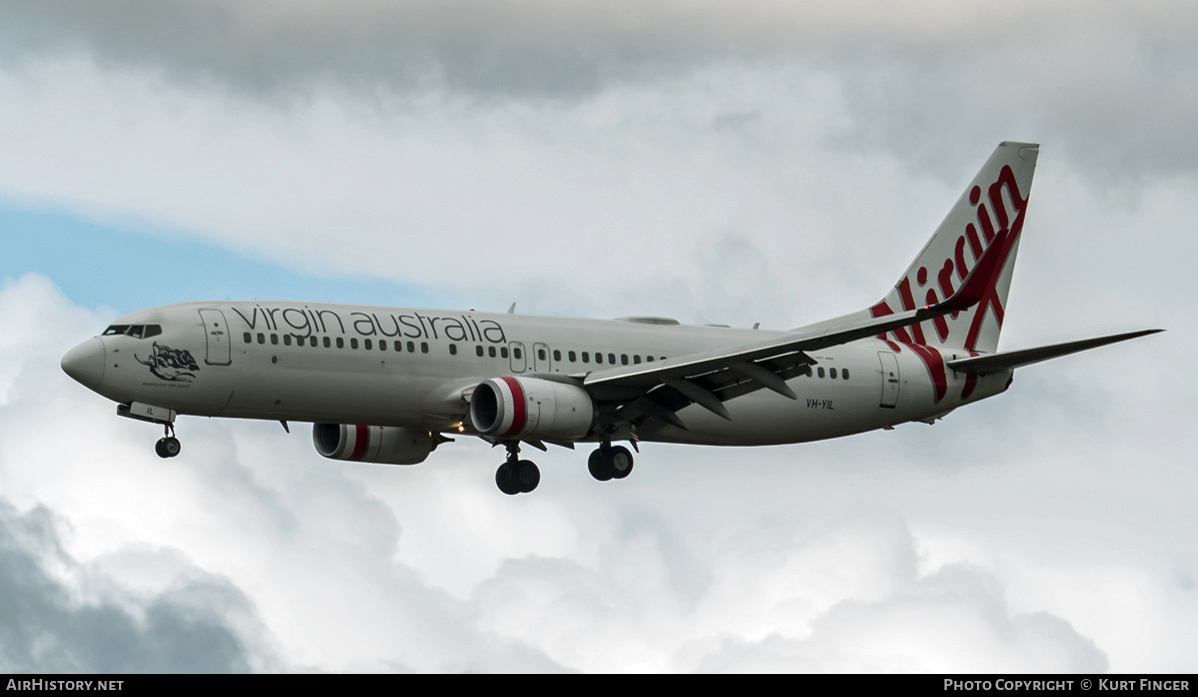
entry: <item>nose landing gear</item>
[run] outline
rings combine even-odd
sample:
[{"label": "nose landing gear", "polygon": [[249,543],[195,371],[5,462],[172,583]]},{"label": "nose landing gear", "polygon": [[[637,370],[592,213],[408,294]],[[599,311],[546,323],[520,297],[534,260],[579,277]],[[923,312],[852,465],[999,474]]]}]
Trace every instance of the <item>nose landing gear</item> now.
[{"label": "nose landing gear", "polygon": [[166,459],[175,457],[180,453],[181,449],[180,441],[175,437],[173,423],[164,423],[165,434],[163,438],[159,439],[155,445],[155,452],[161,458]]},{"label": "nose landing gear", "polygon": [[125,404],[118,404],[117,409],[118,416],[158,424],[164,427],[164,437],[158,440],[155,446],[155,451],[158,456],[165,459],[177,456],[181,450],[181,445],[174,432],[174,421],[177,413],[172,409],[136,402]]}]

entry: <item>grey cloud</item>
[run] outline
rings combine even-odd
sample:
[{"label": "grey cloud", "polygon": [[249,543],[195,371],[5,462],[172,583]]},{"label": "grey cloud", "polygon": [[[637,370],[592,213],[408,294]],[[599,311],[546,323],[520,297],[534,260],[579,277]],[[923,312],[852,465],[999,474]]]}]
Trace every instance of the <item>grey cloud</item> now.
[{"label": "grey cloud", "polygon": [[56,528],[61,522],[43,506],[21,515],[9,502],[0,498],[0,665],[7,673],[32,671],[109,673],[138,672],[246,672],[259,662],[254,649],[229,621],[230,617],[253,618],[253,608],[249,600],[226,580],[191,571],[179,583],[146,599],[113,588],[108,599],[81,600],[48,567],[72,576],[89,576],[94,585],[95,574],[64,551]]},{"label": "grey cloud", "polygon": [[[796,63],[833,76],[844,88],[853,122],[839,138],[842,147],[861,150],[881,145],[932,168],[974,159],[977,146],[1003,139],[1026,139],[1061,145],[1070,156],[1115,178],[1135,178],[1139,163],[1164,172],[1191,171],[1198,160],[1198,141],[1188,133],[1198,111],[1193,85],[1198,78],[1198,48],[1191,39],[1198,24],[1194,3],[1011,3],[994,12],[947,3],[895,10],[889,3],[854,5],[648,1],[633,0],[595,5],[528,0],[301,3],[245,3],[216,0],[116,0],[112,2],[15,0],[0,5],[0,54],[11,60],[50,52],[83,51],[103,63],[160,70],[183,81],[220,84],[255,93],[276,94],[310,90],[316,83],[331,83],[368,101],[387,101],[387,94],[433,88],[474,96],[579,98],[625,82],[657,83],[674,80],[721,62],[753,72],[780,63]],[[714,123],[718,129],[739,124],[735,118]],[[939,134],[939,143],[928,144],[928,133]]]},{"label": "grey cloud", "polygon": [[[1132,7],[1119,3],[1088,4],[1050,3],[1035,20],[976,27],[959,41],[893,45],[876,52],[833,51],[821,65],[843,79],[844,93],[855,119],[854,126],[838,136],[841,147],[866,150],[880,147],[947,177],[958,163],[966,163],[978,144],[998,140],[1029,140],[1039,142],[1058,157],[1067,158],[1106,186],[1113,182],[1137,183],[1154,175],[1198,172],[1198,143],[1188,127],[1198,116],[1198,98],[1191,87],[1198,79],[1198,48],[1191,39],[1198,24],[1198,12],[1192,3]],[[931,132],[940,136],[934,143],[927,139]]]},{"label": "grey cloud", "polygon": [[[619,13],[540,2],[414,2],[392,3],[352,2],[318,5],[260,3],[248,8],[244,3],[126,0],[100,5],[82,1],[51,4],[17,1],[0,8],[0,35],[17,51],[80,49],[95,54],[101,61],[163,69],[190,79],[213,79],[247,89],[274,91],[328,76],[342,82],[407,89],[433,80],[482,94],[511,92],[549,94],[588,91],[607,79],[630,75],[648,65],[660,66],[669,54],[690,53],[692,61],[704,57],[688,47],[691,37],[654,35],[660,23],[624,19]],[[649,7],[649,15],[661,16],[661,7]]]},{"label": "grey cloud", "polygon": [[[100,4],[79,0],[54,3],[14,0],[0,8],[0,38],[15,52],[76,48],[93,53],[102,61],[159,68],[190,77],[211,78],[252,89],[275,89],[323,75],[367,86],[414,87],[437,81],[478,93],[585,94],[615,80],[656,79],[728,59],[830,59],[845,66],[858,60],[888,66],[905,57],[891,77],[945,60],[960,64],[1011,46],[1039,54],[1045,48],[1032,42],[1057,42],[1066,53],[1080,46],[1090,52],[1108,32],[1136,42],[1143,27],[1168,23],[1166,31],[1152,31],[1132,49],[1152,62],[1154,83],[1175,64],[1173,47],[1186,44],[1184,27],[1196,19],[1187,2],[1159,3],[1148,9],[1134,3],[1112,3],[1107,10],[1079,2],[1009,3],[999,12],[980,11],[949,3],[897,9],[888,3],[835,4],[653,0],[626,0],[598,5],[532,0],[411,0],[404,2],[233,2],[226,0],[117,0]],[[1005,61],[1029,72],[1053,73],[1055,65],[1041,66],[1014,52]],[[974,86],[994,75],[975,75]]]}]

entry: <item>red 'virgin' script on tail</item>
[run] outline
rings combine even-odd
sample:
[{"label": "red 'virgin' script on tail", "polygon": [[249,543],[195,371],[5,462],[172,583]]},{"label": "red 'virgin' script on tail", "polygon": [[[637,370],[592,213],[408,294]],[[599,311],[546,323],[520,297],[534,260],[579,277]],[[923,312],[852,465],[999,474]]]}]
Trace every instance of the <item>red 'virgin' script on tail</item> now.
[{"label": "red 'virgin' script on tail", "polygon": [[[946,343],[961,313],[969,318],[968,330],[959,347],[973,355],[987,312],[992,312],[1000,329],[1005,315],[996,283],[1021,233],[1027,202],[1009,165],[1004,165],[996,179],[986,190],[989,207],[982,199],[982,187],[974,186],[969,193],[969,202],[975,209],[975,220],[967,224],[953,245],[951,254],[941,262],[921,266],[901,279],[895,287],[902,311],[911,311],[922,305],[934,305],[952,296],[996,239],[999,245],[997,270],[979,302],[973,308],[930,320],[932,324],[926,333],[922,322],[892,331],[893,342],[884,333],[877,338],[910,347],[926,366],[934,388],[935,401],[939,402],[947,393],[947,373],[942,355],[927,339],[933,330],[941,346]],[[895,310],[884,300],[869,309],[874,318],[894,314]],[[966,378],[962,398],[969,397],[976,385],[976,376],[971,375]],[[1008,211],[1004,189],[1014,211]],[[922,301],[918,306],[915,297],[922,294]]]}]

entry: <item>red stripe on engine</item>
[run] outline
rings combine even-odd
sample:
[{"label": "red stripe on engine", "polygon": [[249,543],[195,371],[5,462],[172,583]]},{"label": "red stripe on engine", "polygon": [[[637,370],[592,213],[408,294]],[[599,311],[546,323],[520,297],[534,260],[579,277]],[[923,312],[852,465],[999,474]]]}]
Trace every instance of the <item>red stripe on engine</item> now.
[{"label": "red stripe on engine", "polygon": [[508,386],[512,393],[513,405],[513,418],[511,428],[499,437],[504,438],[509,437],[518,433],[525,427],[527,415],[525,401],[525,395],[519,381],[512,377],[501,378]]},{"label": "red stripe on engine", "polygon": [[355,461],[360,461],[366,453],[369,443],[369,427],[362,425],[356,425],[356,440],[354,449],[349,459]]}]

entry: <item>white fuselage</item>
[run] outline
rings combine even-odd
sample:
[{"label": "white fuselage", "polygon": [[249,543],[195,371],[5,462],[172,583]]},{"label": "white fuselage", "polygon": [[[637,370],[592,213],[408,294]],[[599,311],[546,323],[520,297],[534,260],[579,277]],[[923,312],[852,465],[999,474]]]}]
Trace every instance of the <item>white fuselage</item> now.
[{"label": "white fuselage", "polygon": [[[470,391],[485,378],[519,375],[577,382],[591,372],[751,343],[786,333],[620,320],[576,320],[521,315],[287,302],[225,301],[169,305],[138,312],[118,320],[119,325],[158,326],[162,332],[144,339],[126,335],[101,336],[104,369],[91,388],[114,401],[144,403],[193,415],[328,423],[415,427],[437,432],[475,432],[468,418]],[[756,445],[800,442],[847,435],[916,420],[932,420],[963,404],[1001,393],[1009,385],[1011,372],[971,377],[945,368],[944,362],[969,353],[913,347],[871,338],[813,352],[813,374],[788,379],[797,401],[764,388],[726,401],[730,421],[694,404],[677,412],[686,430],[671,426],[640,436],[645,440],[726,445]]]}]

